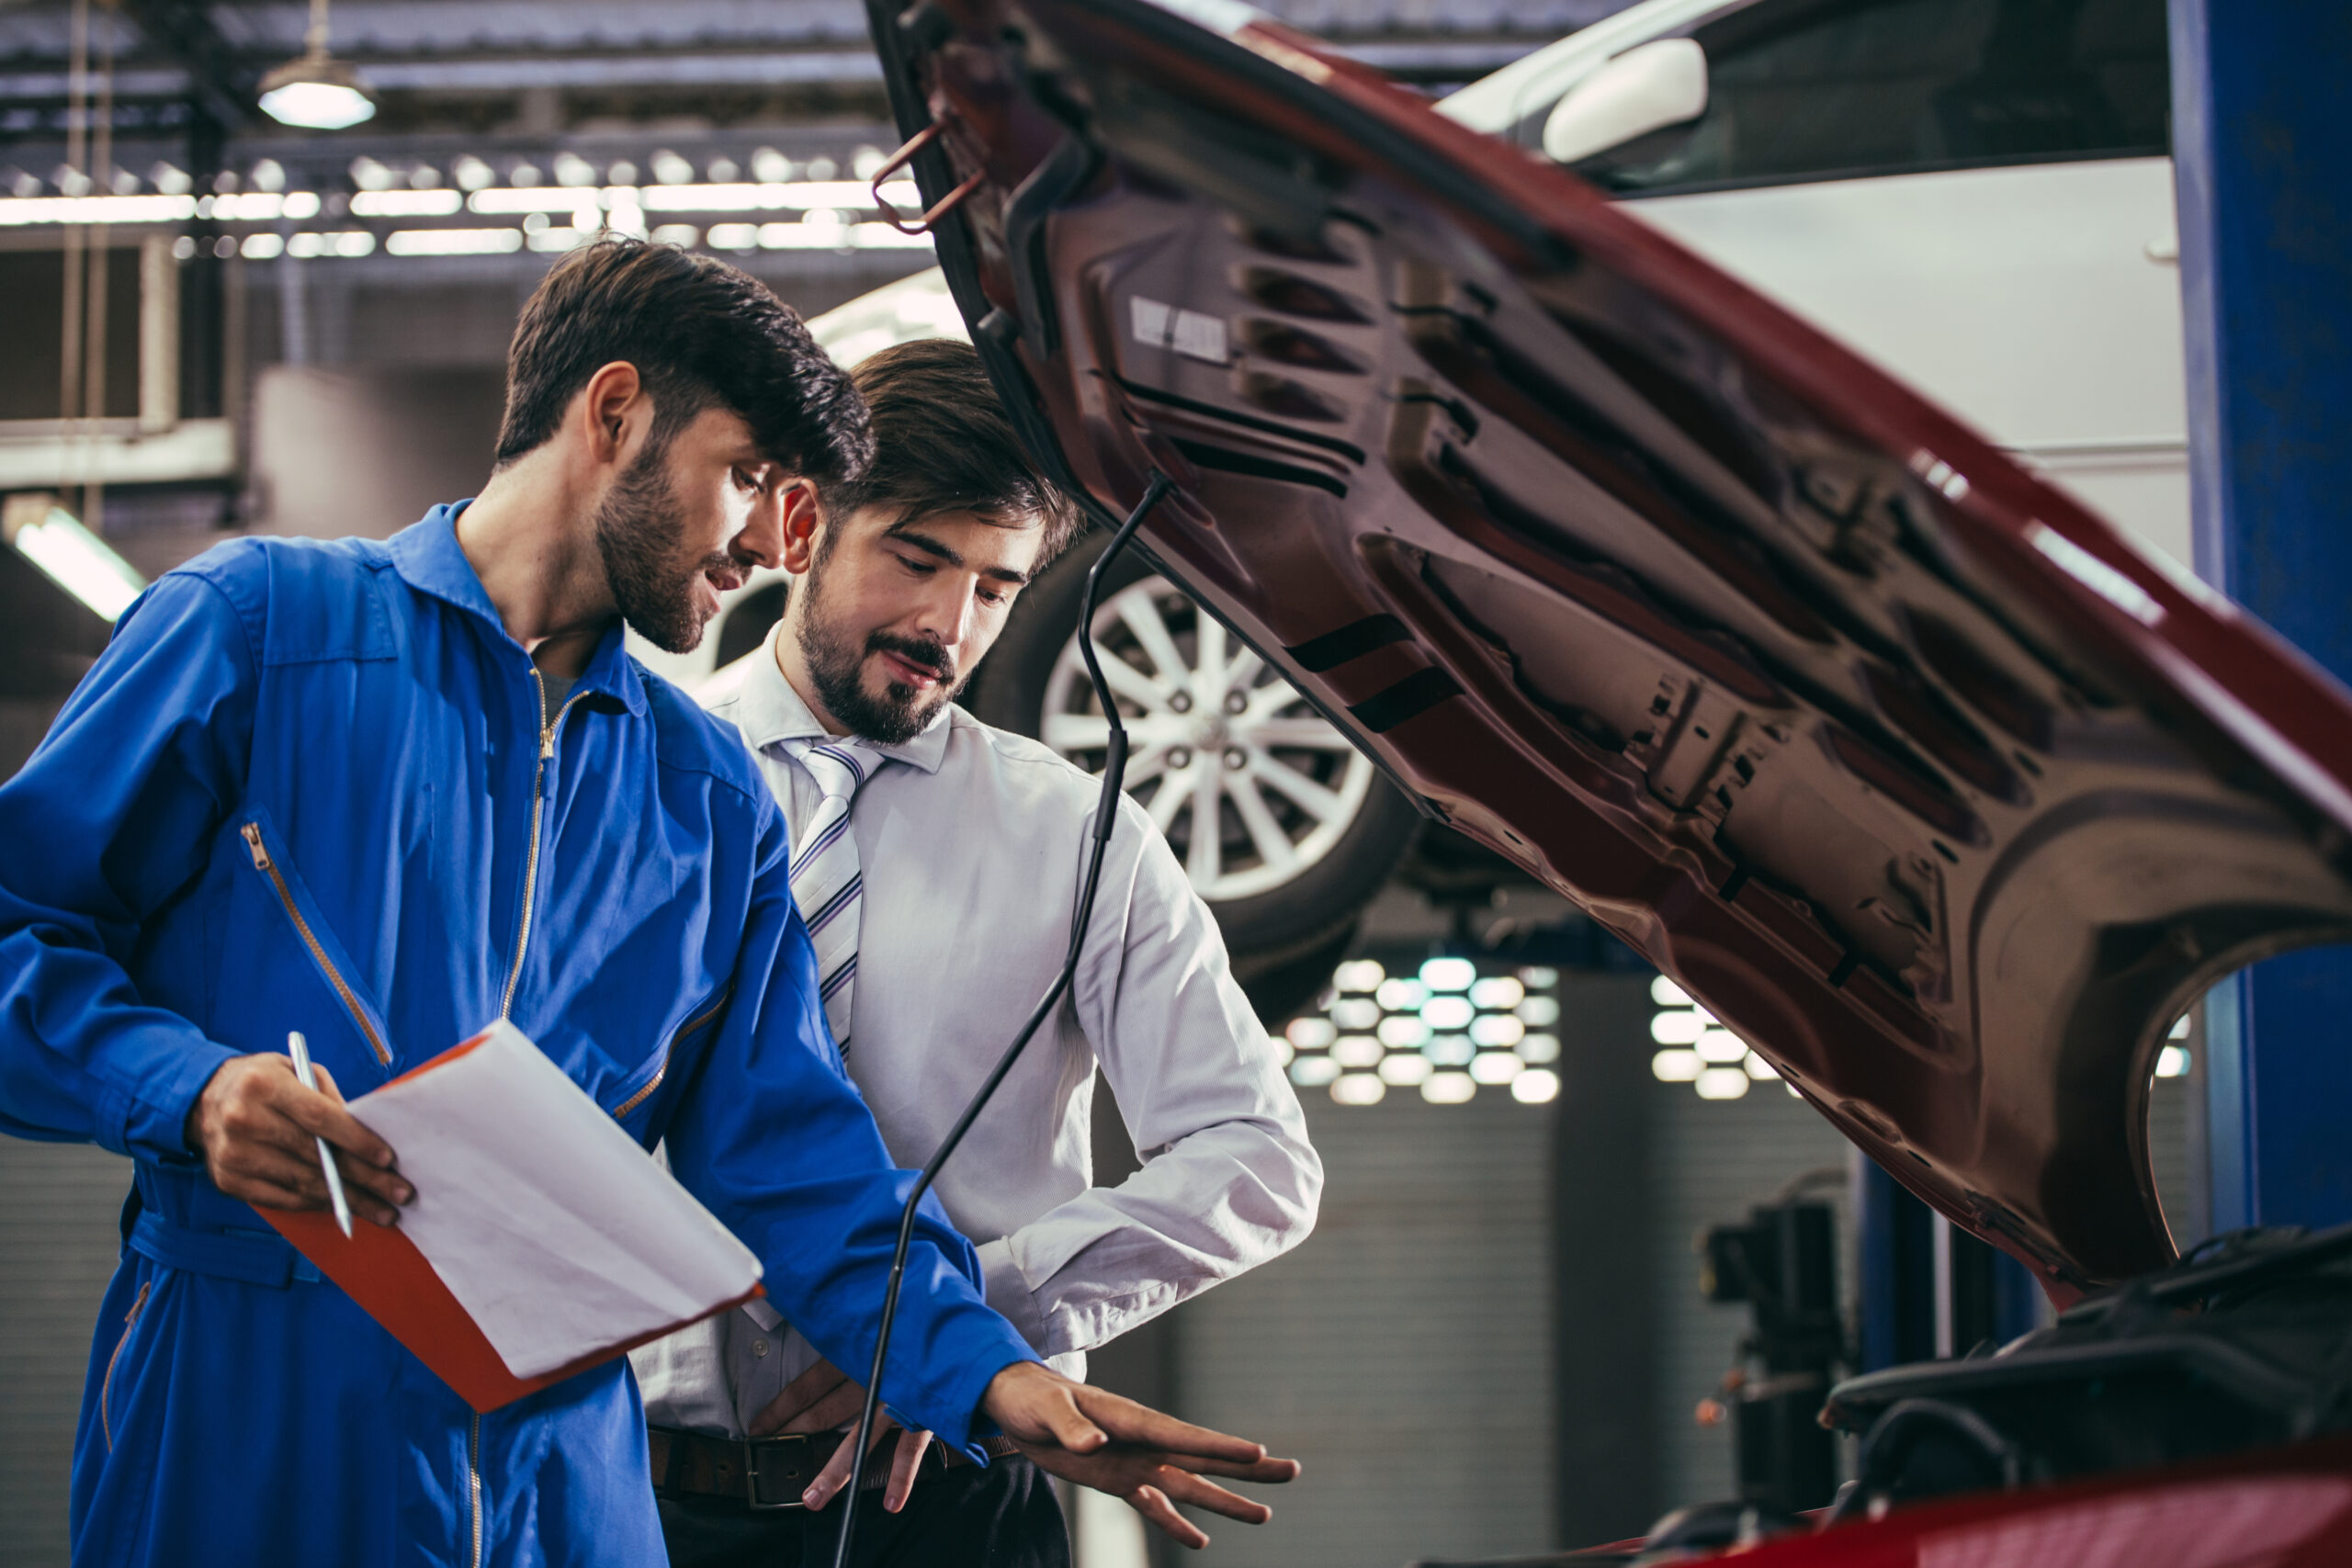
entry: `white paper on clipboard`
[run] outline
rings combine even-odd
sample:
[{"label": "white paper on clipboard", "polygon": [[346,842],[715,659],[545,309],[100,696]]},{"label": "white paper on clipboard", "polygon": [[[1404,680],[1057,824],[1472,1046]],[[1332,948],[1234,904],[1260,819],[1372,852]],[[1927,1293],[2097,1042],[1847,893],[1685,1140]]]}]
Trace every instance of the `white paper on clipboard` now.
[{"label": "white paper on clipboard", "polygon": [[462,1053],[350,1102],[351,1112],[391,1146],[416,1195],[399,1225],[517,1378],[531,1378],[707,1313],[750,1292],[763,1274],[759,1260],[520,1031],[502,1021]]}]

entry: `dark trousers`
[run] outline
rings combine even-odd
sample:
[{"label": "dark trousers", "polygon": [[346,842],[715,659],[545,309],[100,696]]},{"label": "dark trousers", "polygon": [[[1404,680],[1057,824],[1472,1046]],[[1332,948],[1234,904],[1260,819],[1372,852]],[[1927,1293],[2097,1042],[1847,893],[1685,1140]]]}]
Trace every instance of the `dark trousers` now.
[{"label": "dark trousers", "polygon": [[[880,1491],[862,1495],[853,1554],[856,1568],[1070,1568],[1071,1551],[1067,1526],[1048,1478],[1024,1457],[995,1458],[986,1469],[960,1468],[922,1478],[899,1514],[885,1513]],[[729,1499],[688,1497],[660,1501],[661,1520],[672,1568],[831,1568],[843,1504],[838,1498],[821,1513],[799,1509],[759,1513]]]}]

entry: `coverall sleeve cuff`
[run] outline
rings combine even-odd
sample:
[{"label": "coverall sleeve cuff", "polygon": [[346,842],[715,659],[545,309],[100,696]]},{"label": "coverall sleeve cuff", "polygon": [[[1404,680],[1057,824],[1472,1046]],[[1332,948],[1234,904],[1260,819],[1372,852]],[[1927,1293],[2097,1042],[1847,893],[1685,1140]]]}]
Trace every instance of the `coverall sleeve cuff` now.
[{"label": "coverall sleeve cuff", "polygon": [[1010,1238],[1001,1238],[979,1245],[976,1250],[982,1271],[987,1303],[1019,1332],[1032,1349],[1043,1355],[1050,1352],[1047,1325],[1035,1295],[1015,1259]]},{"label": "coverall sleeve cuff", "polygon": [[107,1113],[101,1122],[102,1142],[118,1154],[184,1165],[201,1157],[186,1144],[186,1122],[213,1075],[237,1054],[210,1041],[199,1040],[174,1052],[170,1064],[152,1068],[131,1092],[111,1087],[107,1092]]},{"label": "coverall sleeve cuff", "polygon": [[[1042,1359],[1025,1349],[1015,1355],[990,1354],[966,1364],[971,1370],[958,1372],[941,1387],[936,1405],[944,1410],[960,1410],[967,1413],[960,1424],[962,1430],[933,1429],[935,1438],[980,1466],[988,1465],[990,1456],[980,1445],[980,1438],[996,1434],[996,1427],[982,1406],[989,1387],[998,1374],[1011,1366]],[[909,1421],[901,1415],[902,1425],[921,1426],[921,1420]]]}]

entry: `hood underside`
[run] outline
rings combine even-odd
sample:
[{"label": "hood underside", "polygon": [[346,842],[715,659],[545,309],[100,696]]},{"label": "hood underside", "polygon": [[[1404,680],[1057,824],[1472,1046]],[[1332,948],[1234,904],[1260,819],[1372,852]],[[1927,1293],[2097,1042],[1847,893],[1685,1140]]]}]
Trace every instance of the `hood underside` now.
[{"label": "hood underside", "polygon": [[1102,516],[1132,507],[1157,469],[1180,486],[1142,529],[1148,552],[1439,818],[1529,868],[1673,976],[1861,1148],[1954,1221],[2027,1262],[2061,1302],[2173,1258],[2145,1149],[2149,1079],[2165,1028],[2216,978],[2281,948],[2352,937],[2352,701],[2233,607],[2166,570],[1915,395],[1546,164],[1432,114],[1423,100],[1235,6],[1188,6],[1211,28],[1134,0],[870,0],[902,129],[944,128],[914,165],[928,200],[973,187],[937,233],[946,276],[1028,443]]}]

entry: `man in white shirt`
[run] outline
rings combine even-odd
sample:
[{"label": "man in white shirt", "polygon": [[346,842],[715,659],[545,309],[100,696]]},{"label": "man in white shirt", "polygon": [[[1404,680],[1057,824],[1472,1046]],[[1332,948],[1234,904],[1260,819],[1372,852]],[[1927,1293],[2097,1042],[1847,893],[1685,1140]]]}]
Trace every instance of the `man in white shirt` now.
[{"label": "man in white shirt", "polygon": [[[928,1157],[1062,964],[1099,784],[1042,744],[983,725],[951,702],[998,634],[1015,597],[1071,536],[1075,509],[1029,466],[971,348],[933,340],[884,351],[854,377],[872,411],[879,456],[863,480],[787,497],[784,564],[799,578],[778,628],[705,700],[745,736],[794,830],[794,892],[815,942],[829,1021],[895,1159],[912,1167]],[[1297,1244],[1313,1225],[1322,1171],[1269,1039],[1230,974],[1217,926],[1146,813],[1123,798],[1075,983],[943,1171],[936,1190],[953,1221],[978,1244],[989,1301],[1060,1371],[1082,1378],[1085,1351]],[[761,1303],[638,1352],[673,1568],[828,1561],[851,1455],[833,1432],[855,1416],[863,1392]],[[1068,1533],[1047,1483],[1025,1459],[947,1469],[922,1433],[897,1435],[879,1510],[861,1500],[860,1563],[1066,1565]],[[1145,1164],[1116,1188],[1091,1186],[1089,1128],[1098,1064]],[[1180,1540],[1203,1540],[1168,1502],[1208,1483],[1165,1470],[1127,1499]],[[745,1502],[746,1469],[791,1477],[806,1506],[769,1511]],[[806,1438],[745,1450],[741,1438]]]}]

